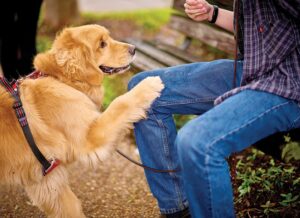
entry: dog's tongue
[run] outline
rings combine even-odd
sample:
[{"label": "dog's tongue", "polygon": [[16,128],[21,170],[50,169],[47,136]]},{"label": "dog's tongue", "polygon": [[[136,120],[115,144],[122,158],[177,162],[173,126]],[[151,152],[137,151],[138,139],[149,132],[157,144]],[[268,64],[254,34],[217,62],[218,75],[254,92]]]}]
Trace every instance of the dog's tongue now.
[{"label": "dog's tongue", "polygon": [[112,74],[115,68],[101,65],[100,68],[104,73],[107,73]]},{"label": "dog's tongue", "polygon": [[129,65],[123,67],[115,68],[102,65],[99,67],[104,73],[106,73],[110,74],[117,73],[130,67],[129,66]]}]

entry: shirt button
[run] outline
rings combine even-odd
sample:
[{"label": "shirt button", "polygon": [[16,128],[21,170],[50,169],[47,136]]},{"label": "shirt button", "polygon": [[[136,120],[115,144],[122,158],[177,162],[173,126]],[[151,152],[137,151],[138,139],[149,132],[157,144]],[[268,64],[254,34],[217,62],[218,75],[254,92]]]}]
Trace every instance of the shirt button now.
[{"label": "shirt button", "polygon": [[264,32],[264,27],[261,25],[258,29],[259,32],[262,33]]}]

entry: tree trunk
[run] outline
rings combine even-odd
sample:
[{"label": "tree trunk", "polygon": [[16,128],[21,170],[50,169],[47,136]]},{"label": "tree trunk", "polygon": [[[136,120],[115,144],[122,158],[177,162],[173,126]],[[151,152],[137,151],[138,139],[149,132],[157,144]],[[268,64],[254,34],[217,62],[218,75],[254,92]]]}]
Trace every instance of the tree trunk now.
[{"label": "tree trunk", "polygon": [[52,29],[57,30],[65,26],[76,23],[78,21],[79,17],[79,12],[77,0],[44,0],[44,13],[45,11],[44,20],[44,24],[48,27]]}]

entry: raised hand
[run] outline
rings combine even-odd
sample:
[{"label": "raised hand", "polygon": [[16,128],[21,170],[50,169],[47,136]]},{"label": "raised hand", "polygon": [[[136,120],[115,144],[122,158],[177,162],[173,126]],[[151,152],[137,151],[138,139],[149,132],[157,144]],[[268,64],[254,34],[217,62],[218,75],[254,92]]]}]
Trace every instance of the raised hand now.
[{"label": "raised hand", "polygon": [[213,6],[208,3],[207,1],[203,0],[186,0],[185,4],[184,5],[185,9],[185,13],[192,19],[196,21],[204,21],[211,20],[213,10]]}]

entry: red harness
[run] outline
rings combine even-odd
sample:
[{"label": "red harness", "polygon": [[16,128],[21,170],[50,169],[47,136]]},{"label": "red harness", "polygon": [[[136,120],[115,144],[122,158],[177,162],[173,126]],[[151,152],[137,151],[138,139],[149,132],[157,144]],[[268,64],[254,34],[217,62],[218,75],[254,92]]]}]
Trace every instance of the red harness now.
[{"label": "red harness", "polygon": [[37,79],[41,77],[43,77],[47,76],[40,71],[36,71],[38,70],[34,71],[28,75],[23,78],[17,79],[19,80],[13,81],[13,83],[11,85],[14,90],[17,91],[18,87],[24,79],[28,79],[26,78],[33,79]]},{"label": "red harness", "polygon": [[44,176],[51,172],[54,168],[58,166],[60,162],[58,159],[52,159],[48,161],[41,152],[38,148],[35,142],[29,127],[24,108],[20,99],[19,92],[19,86],[21,82],[25,79],[29,78],[30,79],[36,79],[45,76],[42,72],[38,71],[35,71],[30,74],[24,78],[18,79],[17,81],[13,81],[13,83],[9,83],[6,78],[2,77],[0,77],[0,83],[12,96],[15,100],[14,104],[13,105],[13,109],[14,109],[19,122],[22,128],[25,137],[33,153],[38,160],[41,164],[43,168],[42,171]]}]

